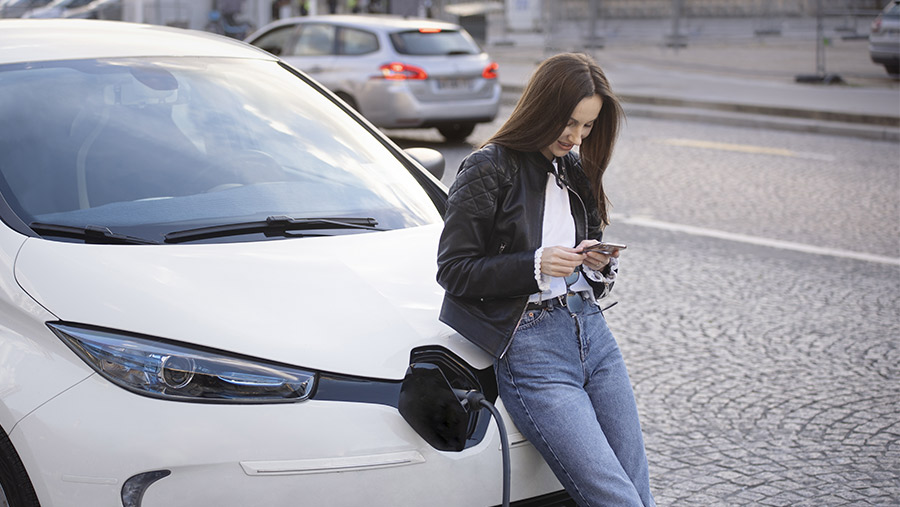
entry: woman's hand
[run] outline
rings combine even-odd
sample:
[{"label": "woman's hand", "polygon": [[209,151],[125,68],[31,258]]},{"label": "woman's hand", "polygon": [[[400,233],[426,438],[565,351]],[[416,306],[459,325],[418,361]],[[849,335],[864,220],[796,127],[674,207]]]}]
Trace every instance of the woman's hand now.
[{"label": "woman's hand", "polygon": [[545,247],[541,256],[541,272],[547,275],[557,277],[565,277],[572,274],[577,267],[585,261],[586,255],[580,252],[575,248],[559,246]]},{"label": "woman's hand", "polygon": [[[585,267],[597,271],[604,269],[609,263],[611,257],[619,257],[619,250],[614,250],[610,255],[595,251],[591,251],[581,254],[583,257],[583,263]],[[593,240],[583,240],[574,250],[579,251],[584,248],[600,242]]]}]

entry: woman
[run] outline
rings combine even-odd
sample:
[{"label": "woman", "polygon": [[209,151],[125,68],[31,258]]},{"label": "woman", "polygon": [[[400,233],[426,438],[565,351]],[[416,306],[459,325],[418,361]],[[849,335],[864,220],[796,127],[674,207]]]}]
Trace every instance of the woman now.
[{"label": "woman", "polygon": [[[438,281],[446,291],[440,319],[494,356],[500,395],[517,428],[538,449],[572,497],[582,506],[655,506],[649,486],[648,467],[633,392],[620,351],[595,300],[606,296],[616,278],[619,252],[584,252],[585,247],[598,243],[609,220],[608,205],[602,182],[624,113],[602,70],[587,55],[562,53],[543,62],[532,77],[510,118],[483,147],[465,158],[451,190],[438,255]],[[579,146],[580,156],[571,151]]]}]

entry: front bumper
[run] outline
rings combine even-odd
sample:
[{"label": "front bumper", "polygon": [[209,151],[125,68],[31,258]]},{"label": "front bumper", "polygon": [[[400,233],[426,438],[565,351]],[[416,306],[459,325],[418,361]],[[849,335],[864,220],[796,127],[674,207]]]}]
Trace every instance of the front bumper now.
[{"label": "front bumper", "polygon": [[[133,475],[164,469],[172,473],[147,487],[140,507],[211,505],[221,507],[319,505],[337,506],[382,505],[486,506],[498,504],[502,493],[500,439],[493,422],[481,443],[460,452],[439,452],[427,445],[406,423],[395,408],[385,405],[314,400],[286,405],[229,405],[174,402],[134,395],[94,375],[40,407],[20,422],[10,436],[25,464],[43,507],[120,507],[122,486]],[[520,501],[550,494],[563,489],[534,448],[521,438],[507,418],[512,441],[512,500]],[[548,503],[527,505],[558,505],[557,500],[547,496]]]}]

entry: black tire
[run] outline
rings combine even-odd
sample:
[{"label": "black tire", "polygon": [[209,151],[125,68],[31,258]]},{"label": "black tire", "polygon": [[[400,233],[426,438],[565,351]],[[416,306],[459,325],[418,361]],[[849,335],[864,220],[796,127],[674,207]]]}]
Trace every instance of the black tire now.
[{"label": "black tire", "polygon": [[15,449],[4,431],[0,430],[0,505],[8,505],[12,507],[41,507],[27,473]]},{"label": "black tire", "polygon": [[437,128],[438,130],[443,137],[448,141],[453,142],[463,142],[473,131],[475,127],[475,123],[455,123],[453,124],[443,125]]},{"label": "black tire", "polygon": [[884,66],[888,74],[895,75],[900,74],[900,64],[884,64]]}]

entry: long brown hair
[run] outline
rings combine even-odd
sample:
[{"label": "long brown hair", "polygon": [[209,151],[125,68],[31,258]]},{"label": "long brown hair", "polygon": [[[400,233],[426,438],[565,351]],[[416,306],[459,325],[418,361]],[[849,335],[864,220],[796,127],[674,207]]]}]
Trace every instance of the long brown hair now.
[{"label": "long brown hair", "polygon": [[580,150],[582,166],[596,196],[598,210],[604,226],[609,223],[608,209],[609,203],[603,188],[603,176],[610,161],[624,112],[603,71],[590,56],[578,53],[562,53],[549,58],[540,64],[532,76],[510,117],[486,144],[496,144],[520,151],[530,152],[537,151],[555,142],[565,129],[567,123],[576,106],[584,99],[598,94],[602,100],[601,110],[592,130],[582,143]]}]

